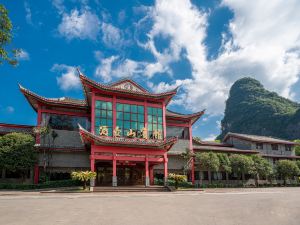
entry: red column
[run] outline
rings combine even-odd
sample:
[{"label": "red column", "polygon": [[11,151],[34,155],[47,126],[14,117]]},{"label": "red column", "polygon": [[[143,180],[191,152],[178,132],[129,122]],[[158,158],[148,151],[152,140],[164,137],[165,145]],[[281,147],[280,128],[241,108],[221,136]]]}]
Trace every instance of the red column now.
[{"label": "red column", "polygon": [[117,120],[116,115],[116,97],[114,94],[113,99],[112,105],[113,117],[113,131],[115,129],[116,125],[116,118]]},{"label": "red column", "polygon": [[167,185],[168,177],[168,159],[166,153],[164,156],[164,185],[166,186]]},{"label": "red column", "polygon": [[[37,123],[37,127],[40,127],[42,120],[41,106],[39,104],[38,106],[38,112]],[[36,136],[36,143],[39,144],[40,144],[40,136],[38,133]]]},{"label": "red column", "polygon": [[150,166],[149,174],[150,180],[150,185],[154,185],[154,179],[153,166]]},{"label": "red column", "polygon": [[95,161],[93,157],[91,157],[90,161],[91,171],[94,172],[95,172]]},{"label": "red column", "polygon": [[148,115],[147,104],[147,100],[144,100],[144,117],[145,125],[144,125],[147,130],[148,130]]},{"label": "red column", "polygon": [[149,167],[148,156],[146,156],[145,161],[145,186],[149,186],[150,185],[149,172]]},{"label": "red column", "polygon": [[[194,151],[193,150],[193,144],[192,129],[192,125],[190,120],[189,125],[189,140],[190,138],[189,142],[190,140],[189,145],[190,150],[193,154]],[[194,167],[195,161],[193,157],[191,164],[192,162],[191,169],[191,180],[193,185],[195,182],[195,178],[194,174],[195,170],[195,165]]]},{"label": "red column", "polygon": [[116,157],[114,154],[113,159],[113,173],[112,182],[112,186],[115,187],[117,186],[117,170],[116,163],[117,165]]},{"label": "red column", "polygon": [[91,101],[92,105],[91,110],[91,131],[94,135],[95,131],[95,94],[93,90],[92,91],[92,97]]},{"label": "red column", "polygon": [[165,140],[166,136],[166,109],[165,102],[162,103],[163,107],[163,137]]},{"label": "red column", "polygon": [[37,163],[34,168],[34,184],[38,184],[39,180],[39,166]]}]

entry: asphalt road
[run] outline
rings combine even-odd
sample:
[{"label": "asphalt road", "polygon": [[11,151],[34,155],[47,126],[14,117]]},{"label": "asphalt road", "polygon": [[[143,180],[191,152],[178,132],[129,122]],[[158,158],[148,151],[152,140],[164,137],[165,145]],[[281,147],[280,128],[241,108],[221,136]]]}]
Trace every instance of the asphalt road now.
[{"label": "asphalt road", "polygon": [[45,194],[25,192],[0,192],[0,225],[41,225],[70,224],[74,225],[85,224],[90,225],[94,224],[101,225],[146,225],[150,224],[185,225],[197,224],[206,225],[216,224],[221,225],[285,225],[300,225],[300,188],[270,188],[266,189],[222,189],[208,190],[204,192],[191,191],[187,192],[165,193],[112,193],[60,194]]}]

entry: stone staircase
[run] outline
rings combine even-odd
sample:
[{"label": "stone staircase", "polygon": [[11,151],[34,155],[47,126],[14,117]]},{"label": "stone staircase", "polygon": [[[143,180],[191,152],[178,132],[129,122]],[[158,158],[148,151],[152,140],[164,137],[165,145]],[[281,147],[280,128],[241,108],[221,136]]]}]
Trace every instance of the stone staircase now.
[{"label": "stone staircase", "polygon": [[93,188],[93,192],[166,192],[170,191],[167,187],[161,186],[157,186],[155,185],[147,187],[140,185],[142,186],[120,186],[116,187],[104,186],[97,186]]}]

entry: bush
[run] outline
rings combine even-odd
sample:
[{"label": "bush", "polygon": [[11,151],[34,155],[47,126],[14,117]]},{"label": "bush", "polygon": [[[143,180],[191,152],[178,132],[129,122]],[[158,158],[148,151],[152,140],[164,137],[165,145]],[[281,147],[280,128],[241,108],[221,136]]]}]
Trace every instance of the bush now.
[{"label": "bush", "polygon": [[49,181],[44,183],[38,184],[21,184],[5,183],[1,184],[0,182],[0,189],[9,189],[24,190],[37,189],[52,188],[65,187],[74,186],[78,186],[82,183],[76,180],[61,180],[59,181]]}]

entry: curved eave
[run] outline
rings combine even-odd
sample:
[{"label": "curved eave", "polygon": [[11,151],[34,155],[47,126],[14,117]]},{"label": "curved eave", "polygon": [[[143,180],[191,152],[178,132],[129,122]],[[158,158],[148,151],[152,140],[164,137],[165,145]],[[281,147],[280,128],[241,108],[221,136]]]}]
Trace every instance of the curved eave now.
[{"label": "curved eave", "polygon": [[90,79],[82,74],[80,74],[80,79],[83,85],[85,94],[86,94],[86,98],[89,103],[90,99],[89,95],[91,91],[90,87],[97,89],[102,92],[109,94],[113,93],[117,93],[122,95],[126,95],[138,97],[148,98],[158,100],[164,100],[166,104],[168,104],[173,96],[176,95],[177,91],[178,88],[168,92],[160,93],[157,94],[145,92],[141,92],[126,90],[107,85],[104,85],[96,82]]},{"label": "curved eave", "polygon": [[23,93],[27,100],[36,112],[38,108],[38,104],[41,103],[45,105],[59,106],[68,107],[74,107],[87,110],[88,109],[88,105],[85,103],[78,103],[72,102],[74,103],[68,102],[59,102],[59,100],[46,98],[39,95],[23,87],[19,84],[20,91]]},{"label": "curved eave", "polygon": [[[167,120],[169,118],[177,119],[181,119],[191,121],[191,124],[194,124],[205,112],[205,110],[203,110],[199,112],[191,114],[182,114],[178,113],[168,110],[167,111],[166,116]],[[169,115],[168,113],[169,111]]]},{"label": "curved eave", "polygon": [[98,145],[113,146],[131,147],[134,148],[151,148],[155,149],[162,150],[162,149],[167,151],[177,142],[177,138],[175,137],[169,138],[165,140],[147,140],[135,138],[135,139],[128,138],[124,138],[106,137],[96,135],[86,130],[79,125],[79,132],[83,142],[86,143],[93,143]]}]

